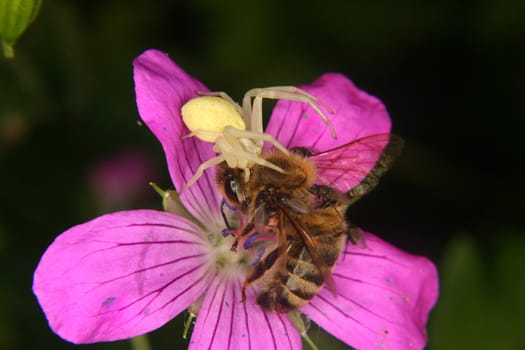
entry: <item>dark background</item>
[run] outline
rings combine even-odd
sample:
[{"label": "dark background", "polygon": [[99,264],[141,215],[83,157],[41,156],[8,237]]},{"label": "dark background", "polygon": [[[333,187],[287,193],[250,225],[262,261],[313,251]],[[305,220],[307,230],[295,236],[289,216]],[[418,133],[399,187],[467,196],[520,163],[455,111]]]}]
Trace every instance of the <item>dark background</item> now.
[{"label": "dark background", "polygon": [[[525,308],[523,186],[525,94],[525,2],[519,0],[451,1],[363,1],[327,0],[316,2],[261,0],[251,2],[219,1],[44,1],[39,17],[17,43],[15,60],[0,59],[0,267],[0,349],[76,349],[52,333],[31,291],[32,274],[43,251],[61,231],[111,210],[138,208],[161,208],[159,199],[146,183],[152,180],[167,188],[170,184],[163,153],[149,129],[139,126],[134,96],[131,61],[148,47],[163,50],[188,72],[214,90],[225,90],[238,101],[248,88],[309,83],[326,71],[339,71],[350,77],[359,87],[381,98],[391,114],[394,132],[406,139],[405,152],[377,189],[350,209],[349,215],[356,224],[410,252],[430,257],[440,270],[441,297],[429,320],[429,349],[524,349],[525,341],[522,331]],[[117,199],[105,198],[93,183],[92,171],[101,159],[114,159],[122,152],[144,158],[148,168],[140,185],[131,185]],[[183,348],[181,317],[150,336],[154,349]],[[321,348],[346,348],[314,327],[310,334]],[[129,342],[82,346],[86,349],[129,349]]]}]

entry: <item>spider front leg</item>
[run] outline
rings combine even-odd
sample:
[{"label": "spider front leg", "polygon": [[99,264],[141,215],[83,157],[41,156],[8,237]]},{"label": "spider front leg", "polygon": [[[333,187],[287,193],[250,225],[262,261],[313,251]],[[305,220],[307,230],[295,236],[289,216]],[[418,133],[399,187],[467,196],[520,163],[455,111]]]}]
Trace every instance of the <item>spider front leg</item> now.
[{"label": "spider front leg", "polygon": [[212,139],[213,140],[214,140],[223,135],[222,133],[214,131],[202,130],[199,129],[182,136],[181,139],[186,139],[192,137],[196,137],[203,141],[213,143]]},{"label": "spider front leg", "polygon": [[226,149],[223,148],[221,153],[223,158],[228,164],[229,168],[238,168],[244,170],[245,172],[248,171],[245,176],[245,181],[249,181],[249,170],[253,164],[257,164],[265,167],[270,168],[283,174],[284,170],[276,165],[258,156],[253,154],[236,148]]},{"label": "spider front leg", "polygon": [[185,184],[180,193],[182,193],[189,187],[195,183],[203,174],[204,170],[213,166],[215,166],[225,160],[225,158],[221,155],[216,157],[215,157],[208,160],[200,164],[200,165],[195,173],[189,181]]},{"label": "spider front leg", "polygon": [[[252,131],[241,130],[231,127],[225,127],[224,134],[230,135],[238,139],[241,143],[245,143],[245,140],[253,140],[260,141],[261,145],[259,149],[262,149],[262,143],[268,142],[283,153],[287,155],[289,154],[289,151],[271,135],[265,133]],[[246,144],[243,146],[247,146]]]},{"label": "spider front leg", "polygon": [[[319,115],[328,127],[333,138],[336,139],[336,134],[332,124],[326,115],[318,106],[319,105],[323,106],[329,113],[333,113],[332,109],[327,105],[316,97],[299,88],[291,86],[275,86],[277,87],[260,88],[252,89],[245,93],[242,106],[245,119],[250,116],[249,130],[252,130],[258,132],[262,132],[262,99],[281,99],[306,103]],[[251,103],[251,98],[254,98],[253,105]]]},{"label": "spider front leg", "polygon": [[198,94],[202,96],[218,96],[232,104],[236,109],[238,113],[242,116],[243,114],[243,110],[240,105],[231,98],[226,92],[220,91],[207,92],[201,91],[197,91],[197,95]]}]

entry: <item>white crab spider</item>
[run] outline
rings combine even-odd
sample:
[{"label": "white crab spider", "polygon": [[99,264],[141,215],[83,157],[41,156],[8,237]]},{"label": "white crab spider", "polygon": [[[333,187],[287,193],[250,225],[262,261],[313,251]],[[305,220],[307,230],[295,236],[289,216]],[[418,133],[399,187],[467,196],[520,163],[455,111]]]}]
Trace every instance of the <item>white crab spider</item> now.
[{"label": "white crab spider", "polygon": [[272,136],[263,132],[262,102],[264,98],[271,99],[282,99],[302,102],[306,103],[317,112],[330,129],[332,137],[336,137],[333,127],[327,117],[317,105],[321,105],[331,113],[331,109],[321,101],[314,96],[301,89],[291,86],[277,86],[273,87],[251,89],[245,93],[242,107],[235,102],[224,92],[218,92],[200,93],[204,95],[190,100],[181,108],[182,119],[191,133],[183,137],[194,136],[206,142],[214,143],[213,150],[218,153],[218,156],[203,162],[181,192],[196,182],[206,169],[225,161],[230,168],[238,168],[244,171],[245,181],[248,181],[251,167],[256,164],[282,172],[281,168],[259,157],[261,153],[264,142],[268,142],[285,154],[290,152]]}]

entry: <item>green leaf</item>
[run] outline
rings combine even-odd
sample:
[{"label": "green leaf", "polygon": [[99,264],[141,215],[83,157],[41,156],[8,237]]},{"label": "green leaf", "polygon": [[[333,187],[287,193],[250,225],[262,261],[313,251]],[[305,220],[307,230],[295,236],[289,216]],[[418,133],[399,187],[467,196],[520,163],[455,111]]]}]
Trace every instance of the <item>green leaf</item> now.
[{"label": "green leaf", "polygon": [[5,57],[10,58],[14,57],[14,51],[13,47],[16,41],[33,21],[38,13],[42,3],[42,0],[0,0],[0,36],[2,48]]}]

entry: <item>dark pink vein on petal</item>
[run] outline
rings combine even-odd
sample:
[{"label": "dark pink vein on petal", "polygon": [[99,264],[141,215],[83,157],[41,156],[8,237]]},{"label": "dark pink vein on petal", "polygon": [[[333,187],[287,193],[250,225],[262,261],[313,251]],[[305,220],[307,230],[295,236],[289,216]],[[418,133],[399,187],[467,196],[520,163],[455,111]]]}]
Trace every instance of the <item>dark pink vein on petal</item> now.
[{"label": "dark pink vein on petal", "polygon": [[[188,200],[185,204],[189,206],[193,209],[193,212],[199,212],[202,218],[206,218],[206,213],[214,213],[218,210],[211,208],[210,201],[208,201],[196,198],[195,193],[192,192],[198,190],[193,188],[193,191],[187,191],[186,196],[191,194],[192,200]],[[215,187],[211,184],[208,176],[201,176],[200,180],[204,178],[206,180],[209,191],[208,194],[214,193]],[[201,153],[195,151],[191,152],[192,157],[197,157],[199,164],[204,162],[201,156]],[[197,183],[192,186],[197,186],[199,192],[201,192],[203,198],[207,198],[206,193],[203,193],[202,183]],[[192,165],[191,159],[188,156],[190,152],[186,152],[186,147],[185,147],[184,155],[186,163]],[[181,162],[177,162],[177,166],[181,175],[188,169],[182,167]],[[191,140],[194,151],[197,150],[197,147],[195,139]],[[189,180],[183,174],[185,181]],[[206,171],[211,171],[211,169],[207,169]],[[206,206],[206,209],[202,207],[202,206]],[[180,191],[182,189],[176,189]],[[192,169],[193,171],[197,169]]]},{"label": "dark pink vein on petal", "polygon": [[267,312],[264,311],[262,312],[265,319],[267,325],[270,331],[272,339],[273,344],[273,348],[276,350],[277,350],[277,345],[274,333],[271,325],[268,319]]},{"label": "dark pink vein on petal", "polygon": [[[283,125],[285,119],[281,118],[277,134],[275,135],[273,135],[279,142],[280,140],[281,131],[284,130]],[[286,141],[288,142],[285,146],[288,148],[290,148],[290,141],[295,138],[295,133],[297,132],[297,128],[296,127],[293,131],[292,136]],[[288,104],[286,110],[283,114],[288,116],[290,108],[290,104]]]},{"label": "dark pink vein on petal", "polygon": [[343,275],[339,273],[333,273],[332,276],[340,278],[349,281],[357,283],[361,283],[370,286],[380,289],[389,291],[391,293],[400,297],[403,297],[403,293],[401,293],[397,290],[389,288],[387,288],[378,284],[367,282],[360,279],[355,278]]},{"label": "dark pink vein on petal", "polygon": [[[103,314],[116,312],[124,310],[130,307],[136,303],[152,295],[156,295],[153,299],[148,302],[148,304],[138,313],[142,313],[155,299],[157,297],[168,287],[184,276],[190,274],[199,268],[201,266],[196,266],[185,273],[181,275],[165,284],[161,287],[139,297],[128,304],[123,306],[118,309],[100,313],[96,315],[103,315]],[[205,277],[210,275],[206,272],[203,274],[185,289],[157,310],[155,312],[163,308],[170,303],[174,301],[188,290],[194,286],[199,282]],[[135,315],[138,316],[139,314]]]},{"label": "dark pink vein on petal", "polygon": [[[234,325],[234,316],[235,306],[235,302],[232,302],[231,305],[230,325],[229,330],[228,343],[228,347],[226,348],[230,349],[231,347],[232,333]],[[234,295],[235,293],[232,288],[230,288],[230,292],[232,295],[231,301],[235,300]]]},{"label": "dark pink vein on petal", "polygon": [[[122,243],[110,241],[105,241],[96,239],[91,241],[93,242],[110,244],[114,244],[114,246],[94,250],[83,256],[74,264],[69,267],[69,268],[64,270],[62,274],[65,275],[76,269],[78,265],[81,265],[83,261],[91,256],[118,248],[124,246],[144,245],[151,246],[155,244],[177,244],[198,245],[202,245],[204,244],[199,242],[193,241],[177,240],[171,241],[152,241],[136,242]],[[191,257],[198,257],[196,255]],[[205,255],[204,253],[201,255]]]},{"label": "dark pink vein on petal", "polygon": [[150,241],[147,240],[139,242],[118,242],[96,239],[92,242],[103,243],[114,244],[114,246],[106,248],[101,249],[93,252],[96,252],[110,250],[118,247],[133,246],[147,245],[150,246],[160,244],[173,244],[202,245],[202,242],[185,240],[172,240]]},{"label": "dark pink vein on petal", "polygon": [[[246,303],[242,303],[243,307],[244,314],[245,318],[245,324],[248,340],[248,349],[251,350],[251,343],[250,330],[248,324],[248,315],[246,307]],[[237,287],[236,285],[237,290],[241,290],[241,286],[239,282]]]},{"label": "dark pink vein on petal", "polygon": [[[323,139],[327,137],[326,132],[327,129],[328,131],[328,127],[327,125],[324,129],[317,133],[317,137],[316,138],[313,142],[309,144],[309,148],[313,149],[317,149],[317,146],[319,142]],[[329,134],[328,137],[332,138],[331,134],[330,136]],[[309,116],[310,119],[313,116]]]},{"label": "dark pink vein on petal", "polygon": [[[151,315],[164,309],[168,305],[174,302],[182,295],[199,283],[199,282],[209,275],[204,274],[197,278],[193,284],[189,284],[187,288],[186,288],[180,292],[167,302],[155,310],[147,312],[147,316]],[[147,310],[150,305],[154,302],[155,298],[159,297],[164,290],[170,285],[176,281],[174,280],[157,290],[148,294],[156,293],[157,295],[146,304],[135,316],[139,316],[140,314],[145,315]],[[197,299],[198,297],[194,298]]]},{"label": "dark pink vein on petal", "polygon": [[154,312],[156,312],[162,309],[171,303],[172,303],[182,295],[185,293],[194,286],[198,284],[198,282],[199,282],[206,277],[211,280],[212,276],[210,273],[204,273],[192,284],[190,284],[187,288],[183,290],[172,298],[172,299],[163,305],[157,310]]},{"label": "dark pink vein on petal", "polygon": [[346,300],[364,310],[368,312],[373,315],[377,316],[379,318],[394,324],[400,324],[396,321],[393,321],[387,318],[386,317],[375,312],[361,304],[356,301],[345,296],[340,294],[338,294],[338,297],[340,297]]},{"label": "dark pink vein on petal", "polygon": [[288,340],[290,350],[291,349],[293,349],[293,347],[291,341],[291,337],[290,330],[289,330],[287,325],[285,321],[284,323],[283,316],[283,314],[278,314],[278,317],[282,325],[284,330],[285,330],[287,340]]},{"label": "dark pink vein on petal", "polygon": [[[203,235],[198,234],[202,232],[200,230],[194,231],[195,230],[190,230],[185,226],[173,225],[169,224],[151,223],[143,224],[145,223],[139,223],[135,224],[130,224],[119,226],[113,226],[111,230],[116,230],[124,228],[130,228],[137,227],[142,228],[146,227],[151,228],[165,228],[175,230],[173,231],[179,230],[193,235],[194,236],[199,237],[201,241],[205,241]],[[147,240],[143,243],[149,243]],[[120,243],[118,242],[110,242],[113,243]],[[101,230],[97,230],[96,233]]]},{"label": "dark pink vein on petal", "polygon": [[[140,269],[136,270],[125,275],[119,276],[112,279],[100,282],[96,282],[100,284],[100,285],[94,288],[93,289],[93,290],[100,287],[105,284],[117,281],[118,280],[124,278],[149,270],[153,270],[160,267],[164,267],[169,265],[191,259],[196,258],[198,258],[207,255],[203,253],[204,254],[199,254],[178,258],[174,260],[168,261],[163,263],[150,266]],[[183,275],[180,276],[184,276],[184,273]]]},{"label": "dark pink vein on petal", "polygon": [[[212,335],[210,339],[210,343],[208,347],[208,350],[212,348],[213,343],[217,330],[224,302],[225,295],[222,292],[222,299],[220,303],[219,304],[219,310],[216,317],[213,331]],[[216,295],[220,288],[216,288],[213,295],[212,300],[215,300]],[[206,311],[208,311],[206,315],[205,319],[208,320],[209,314],[212,308],[211,307]],[[225,281],[221,281],[222,284]]]},{"label": "dark pink vein on petal", "polygon": [[383,259],[388,261],[389,262],[408,269],[410,267],[408,266],[403,264],[398,261],[390,259],[388,256],[382,255],[376,255],[368,253],[349,252],[347,250],[343,252],[344,256],[350,255],[366,257],[378,259]]},{"label": "dark pink vein on petal", "polygon": [[[146,317],[161,311],[168,305],[176,301],[180,296],[184,294],[192,288],[194,287],[202,280],[206,277],[210,278],[210,275],[204,274],[195,280],[193,284],[191,284],[186,288],[169,301],[164,304],[157,309],[146,313],[146,311],[148,308],[162,292],[169,284],[164,286],[160,289],[149,294],[157,293],[157,295],[151,300],[138,312],[133,316],[129,318],[127,322],[132,320],[136,317],[142,315],[142,319]],[[199,296],[197,294],[194,299],[197,300]],[[134,302],[136,302],[142,299],[141,297]],[[123,309],[128,307],[134,303],[122,308]]]},{"label": "dark pink vein on petal", "polygon": [[[357,324],[371,332],[375,332],[374,331],[358,320],[348,314],[347,314],[336,305],[332,303],[326,299],[321,295],[318,294],[317,297],[318,298],[322,300],[327,304],[331,306],[332,308],[336,310],[344,317],[353,321]],[[325,314],[320,310],[312,303],[310,303],[311,306],[317,309],[320,313]]]}]

